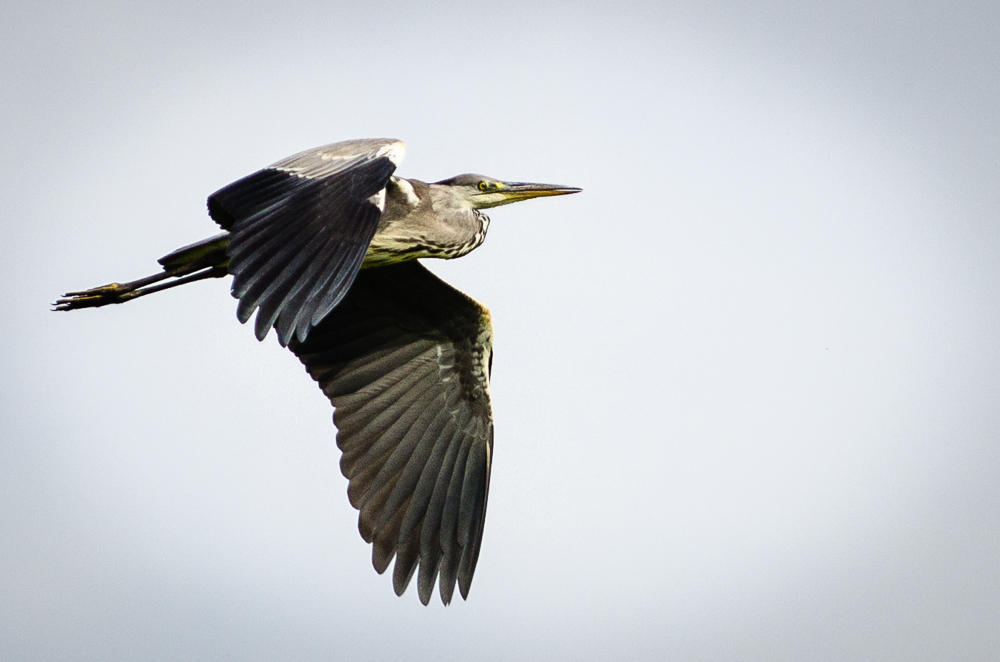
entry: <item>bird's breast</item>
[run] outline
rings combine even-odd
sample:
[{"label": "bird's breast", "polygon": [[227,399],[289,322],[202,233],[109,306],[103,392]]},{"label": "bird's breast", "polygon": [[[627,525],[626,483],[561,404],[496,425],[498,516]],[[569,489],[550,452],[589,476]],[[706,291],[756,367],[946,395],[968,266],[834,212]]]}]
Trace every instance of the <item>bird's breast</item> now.
[{"label": "bird's breast", "polygon": [[484,242],[490,221],[487,215],[477,210],[470,210],[469,217],[461,222],[443,221],[434,215],[406,217],[380,225],[365,255],[363,267],[382,266],[422,258],[454,259],[463,256],[476,249]]}]

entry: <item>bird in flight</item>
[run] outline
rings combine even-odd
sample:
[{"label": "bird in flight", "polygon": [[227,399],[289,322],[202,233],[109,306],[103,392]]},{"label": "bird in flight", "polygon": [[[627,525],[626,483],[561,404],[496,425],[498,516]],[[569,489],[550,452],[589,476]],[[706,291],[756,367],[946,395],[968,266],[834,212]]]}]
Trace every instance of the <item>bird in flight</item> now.
[{"label": "bird in flight", "polygon": [[419,599],[426,606],[437,582],[442,603],[450,604],[456,583],[466,599],[479,556],[489,487],[493,437],[489,383],[492,360],[492,329],[488,309],[427,271],[418,258],[461,258],[482,244],[491,221],[481,210],[532,198],[580,192],[574,187],[504,181],[468,173],[430,184],[393,175],[405,152],[405,143],[391,139],[366,139],[340,142],[298,153],[222,188],[208,197],[208,214],[225,232],[160,257],[161,271],[146,278],[65,294],[54,306],[61,311],[115,304],[198,280],[231,275],[238,319],[245,324],[256,311],[255,334],[260,341],[274,328],[280,345],[289,347],[331,401],[350,503],[358,510],[360,535],[371,545],[373,566],[382,574],[394,557],[393,588],[401,596],[416,572]]}]

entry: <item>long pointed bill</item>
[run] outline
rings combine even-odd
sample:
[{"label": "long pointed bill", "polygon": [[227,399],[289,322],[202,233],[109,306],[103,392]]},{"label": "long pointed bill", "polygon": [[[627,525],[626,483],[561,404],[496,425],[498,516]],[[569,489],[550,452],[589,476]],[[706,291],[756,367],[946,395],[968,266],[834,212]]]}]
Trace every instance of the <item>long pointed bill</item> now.
[{"label": "long pointed bill", "polygon": [[581,192],[580,188],[558,185],[515,182],[504,182],[499,192],[510,202],[525,200],[538,197],[555,196],[571,194]]}]

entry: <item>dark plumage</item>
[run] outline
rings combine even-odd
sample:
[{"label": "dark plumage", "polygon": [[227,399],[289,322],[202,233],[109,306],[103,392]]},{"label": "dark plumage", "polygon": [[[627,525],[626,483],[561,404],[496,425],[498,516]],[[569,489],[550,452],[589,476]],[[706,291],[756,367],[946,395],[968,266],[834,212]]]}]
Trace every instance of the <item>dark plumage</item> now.
[{"label": "dark plumage", "polygon": [[[348,478],[351,503],[360,510],[360,530],[366,541],[373,543],[373,563],[381,572],[395,553],[394,589],[402,595],[418,562],[423,567],[417,587],[422,601],[428,602],[439,567],[445,580],[441,585],[442,600],[449,601],[456,576],[463,598],[467,595],[478,556],[488,488],[493,428],[488,389],[489,365],[492,354],[492,334],[487,310],[440,280],[415,261],[361,271],[347,296],[311,333],[307,341],[289,344],[334,405],[343,474]],[[447,509],[449,490],[458,508]]]}]

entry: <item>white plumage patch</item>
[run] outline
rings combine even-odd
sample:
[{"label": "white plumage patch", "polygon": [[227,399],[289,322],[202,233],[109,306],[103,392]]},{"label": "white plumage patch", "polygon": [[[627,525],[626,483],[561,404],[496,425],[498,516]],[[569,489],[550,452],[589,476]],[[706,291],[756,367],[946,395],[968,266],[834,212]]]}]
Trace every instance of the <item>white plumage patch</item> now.
[{"label": "white plumage patch", "polygon": [[376,158],[384,156],[388,158],[394,164],[398,167],[401,163],[405,155],[406,145],[403,141],[396,141],[380,148],[376,154]]},{"label": "white plumage patch", "polygon": [[420,200],[414,191],[412,184],[406,179],[395,177],[391,177],[393,182],[405,196],[407,205],[411,207],[418,207]]},{"label": "white plumage patch", "polygon": [[378,207],[381,212],[385,211],[386,190],[383,187],[379,192],[372,196],[368,198],[369,201]]}]

